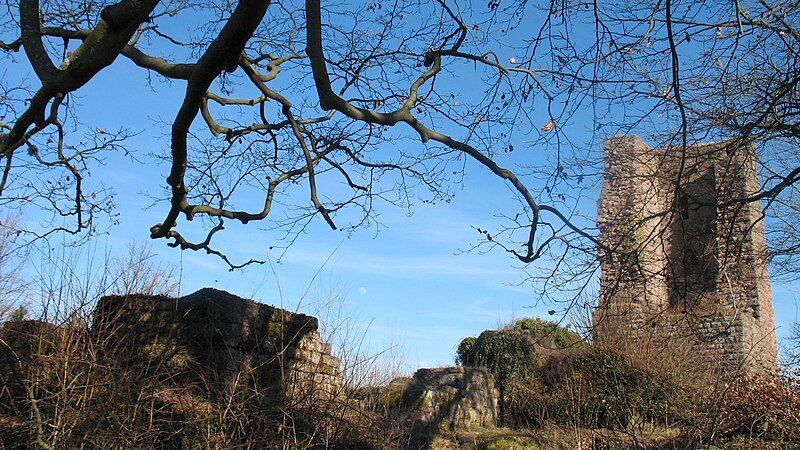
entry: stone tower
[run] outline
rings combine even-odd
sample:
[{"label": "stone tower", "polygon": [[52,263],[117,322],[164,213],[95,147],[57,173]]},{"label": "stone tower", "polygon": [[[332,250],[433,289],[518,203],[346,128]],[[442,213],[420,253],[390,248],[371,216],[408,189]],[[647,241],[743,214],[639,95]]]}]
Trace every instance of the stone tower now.
[{"label": "stone tower", "polygon": [[603,187],[598,207],[598,224],[601,242],[610,250],[601,255],[600,301],[594,319],[594,339],[606,345],[645,348],[658,351],[669,344],[680,343],[701,361],[725,375],[740,370],[775,370],[777,355],[771,293],[766,263],[763,213],[758,201],[739,201],[758,190],[754,150],[752,146],[738,146],[729,142],[696,145],[686,148],[651,149],[635,135],[610,138],[605,143],[605,171]]}]

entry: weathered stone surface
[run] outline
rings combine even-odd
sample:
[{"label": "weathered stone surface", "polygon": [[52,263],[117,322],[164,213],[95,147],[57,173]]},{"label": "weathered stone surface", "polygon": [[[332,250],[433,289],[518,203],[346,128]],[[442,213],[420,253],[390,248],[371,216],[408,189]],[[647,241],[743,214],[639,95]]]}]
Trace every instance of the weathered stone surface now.
[{"label": "weathered stone surface", "polygon": [[180,298],[136,295],[103,297],[94,311],[93,332],[104,334],[120,357],[139,359],[160,355],[169,355],[170,371],[196,377],[212,383],[227,383],[244,371],[252,375],[252,379],[269,389],[278,389],[289,395],[306,395],[299,393],[311,385],[314,392],[332,394],[341,390],[342,382],[338,359],[330,355],[331,345],[319,342],[318,323],[316,318],[291,312],[238,297],[223,291],[207,288]]},{"label": "weathered stone surface", "polygon": [[740,146],[730,142],[695,145],[685,148],[651,149],[635,135],[610,138],[605,144],[605,177],[598,208],[598,222],[601,243],[615,251],[601,254],[602,267],[599,308],[595,311],[595,341],[629,350],[660,352],[665,346],[679,344],[705,364],[724,374],[734,374],[743,368],[750,371],[775,370],[777,354],[770,284],[767,272],[763,216],[759,202],[739,202],[758,190],[755,150],[750,146]]},{"label": "weathered stone surface", "polygon": [[420,369],[410,378],[401,378],[393,380],[384,390],[384,397],[397,408],[405,410],[408,418],[417,426],[421,426],[431,429],[458,430],[466,430],[480,427],[484,428],[496,426],[498,421],[498,394],[492,375],[484,368],[458,366],[429,369]]}]

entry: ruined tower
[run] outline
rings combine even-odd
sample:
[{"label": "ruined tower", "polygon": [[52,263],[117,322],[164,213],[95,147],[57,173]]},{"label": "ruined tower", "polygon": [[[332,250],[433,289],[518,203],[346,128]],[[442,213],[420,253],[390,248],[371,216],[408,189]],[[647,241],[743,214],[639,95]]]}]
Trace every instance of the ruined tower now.
[{"label": "ruined tower", "polygon": [[742,201],[758,190],[754,148],[728,142],[694,145],[687,148],[651,149],[636,136],[613,137],[605,142],[605,177],[598,208],[598,224],[601,242],[608,249],[601,252],[600,300],[594,319],[594,339],[606,345],[659,351],[668,345],[681,343],[699,360],[722,373],[732,373],[739,370],[774,370],[777,356],[771,293],[766,263],[763,214],[759,201]]}]

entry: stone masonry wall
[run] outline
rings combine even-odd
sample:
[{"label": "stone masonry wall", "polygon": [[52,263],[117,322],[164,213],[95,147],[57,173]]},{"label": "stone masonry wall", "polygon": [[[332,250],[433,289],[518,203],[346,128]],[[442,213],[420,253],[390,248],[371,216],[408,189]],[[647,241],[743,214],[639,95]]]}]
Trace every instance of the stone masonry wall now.
[{"label": "stone masonry wall", "polygon": [[766,263],[763,213],[758,202],[736,201],[758,191],[754,149],[723,142],[686,148],[652,149],[635,136],[610,138],[605,144],[605,177],[598,210],[598,224],[601,242],[613,250],[601,255],[600,303],[595,313],[595,339],[608,345],[660,349],[668,345],[682,344],[697,358],[723,373],[732,373],[742,368],[750,370],[774,370],[777,356],[771,295]]},{"label": "stone masonry wall", "polygon": [[493,375],[484,367],[476,367],[454,366],[456,367],[422,368],[416,371],[412,377],[397,378],[381,389],[381,402],[387,409],[388,415],[398,418],[412,429],[412,435],[431,436],[441,431],[468,430],[494,428],[500,424],[499,391],[495,385]]},{"label": "stone masonry wall", "polygon": [[331,355],[331,345],[320,341],[317,319],[237,297],[224,291],[207,288],[180,298],[136,295],[103,297],[94,312],[93,331],[105,334],[120,356],[136,359],[151,358],[156,355],[174,365],[191,364],[184,369],[185,376],[202,377],[205,382],[224,386],[245,371],[264,388],[275,389],[288,396],[303,396],[336,395],[342,385],[339,360]]}]

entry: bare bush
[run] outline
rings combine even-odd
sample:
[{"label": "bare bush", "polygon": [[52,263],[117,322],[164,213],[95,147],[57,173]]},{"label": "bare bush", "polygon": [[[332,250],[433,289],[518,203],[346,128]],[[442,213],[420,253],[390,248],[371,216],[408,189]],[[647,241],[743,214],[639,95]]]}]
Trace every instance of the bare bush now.
[{"label": "bare bush", "polygon": [[714,429],[715,433],[724,436],[733,436],[740,435],[750,439],[763,439],[800,444],[800,369],[792,373],[786,373],[779,377],[754,374],[745,374],[730,384],[723,397],[720,414]]},{"label": "bare bush", "polygon": [[26,274],[30,279],[27,284],[30,308],[35,317],[49,323],[62,324],[91,321],[91,312],[98,300],[105,295],[141,293],[150,294],[172,294],[177,292],[178,285],[173,269],[157,262],[151,245],[131,241],[125,253],[112,256],[110,248],[102,249],[97,245],[70,246],[63,244],[55,246],[36,246],[30,266]]},{"label": "bare bush", "polygon": [[[166,425],[161,415],[164,411],[157,399],[153,369],[162,365],[162,355],[152,355],[142,367],[117,364],[111,357],[116,351],[90,330],[91,310],[98,299],[114,290],[148,288],[152,291],[174,289],[171,272],[153,262],[150,246],[130,244],[128,255],[113,257],[106,253],[98,257],[97,246],[69,247],[31,246],[27,248],[31,254],[25,272],[19,263],[3,273],[3,287],[12,286],[9,304],[24,305],[36,320],[24,320],[23,316],[4,323],[0,329],[0,375],[4,389],[0,396],[0,414],[7,423],[8,432],[3,436],[3,445],[8,447],[36,445],[41,448],[73,448],[81,446],[90,434],[96,447],[149,447],[168,446],[183,429]],[[1,262],[13,263],[12,240],[14,226],[3,227]],[[119,431],[141,428],[146,425],[151,431],[147,433],[126,435]]]},{"label": "bare bush", "polygon": [[787,361],[787,366],[796,370],[800,368],[800,322],[793,323],[789,338],[787,340],[787,349],[786,353]]},{"label": "bare bush", "polygon": [[19,319],[24,316],[27,309],[24,303],[24,295],[28,284],[23,280],[21,272],[23,258],[20,257],[19,249],[16,241],[18,220],[13,216],[7,215],[0,219],[0,322],[9,318]]},{"label": "bare bush", "polygon": [[127,252],[123,255],[110,258],[110,271],[112,275],[108,292],[119,295],[140,294],[153,295],[175,295],[178,290],[178,282],[175,277],[173,268],[158,264],[153,261],[155,255],[150,244],[135,242],[128,243]]},{"label": "bare bush", "polygon": [[274,360],[255,365],[245,364],[225,383],[199,361],[172,345],[150,345],[133,352],[112,335],[83,327],[60,327],[37,321],[7,322],[0,329],[0,376],[4,388],[0,396],[0,420],[4,425],[3,446],[11,448],[33,445],[43,448],[255,448],[313,448],[342,446],[352,448],[391,447],[386,423],[355,400],[347,386],[331,386],[318,381],[316,374],[298,375],[287,370],[278,384],[263,384],[263,372],[269,366],[284,367],[282,359],[287,347],[277,352]]},{"label": "bare bush", "polygon": [[[0,377],[4,388],[0,393],[0,422],[4,430],[1,445],[6,447],[75,448],[85,446],[100,448],[312,448],[344,446],[351,448],[393,447],[402,434],[394,423],[383,419],[375,405],[363,402],[359,387],[373,383],[375,374],[391,372],[376,366],[390,352],[374,355],[344,311],[343,297],[328,292],[321,307],[329,309],[326,337],[337,342],[345,373],[344,382],[330,384],[330,376],[320,365],[316,372],[300,373],[293,371],[290,341],[263,342],[273,356],[268,360],[244,359],[234,374],[221,375],[175,341],[167,328],[154,340],[134,345],[122,337],[133,324],[127,319],[100,320],[90,315],[97,296],[122,286],[120,300],[140,289],[156,293],[173,286],[171,272],[155,265],[149,250],[132,244],[128,256],[103,259],[104,272],[91,273],[92,264],[87,263],[86,273],[77,269],[78,264],[42,264],[37,281],[42,297],[42,320],[7,322],[0,327]],[[87,253],[59,253],[60,262],[74,263]]]}]

